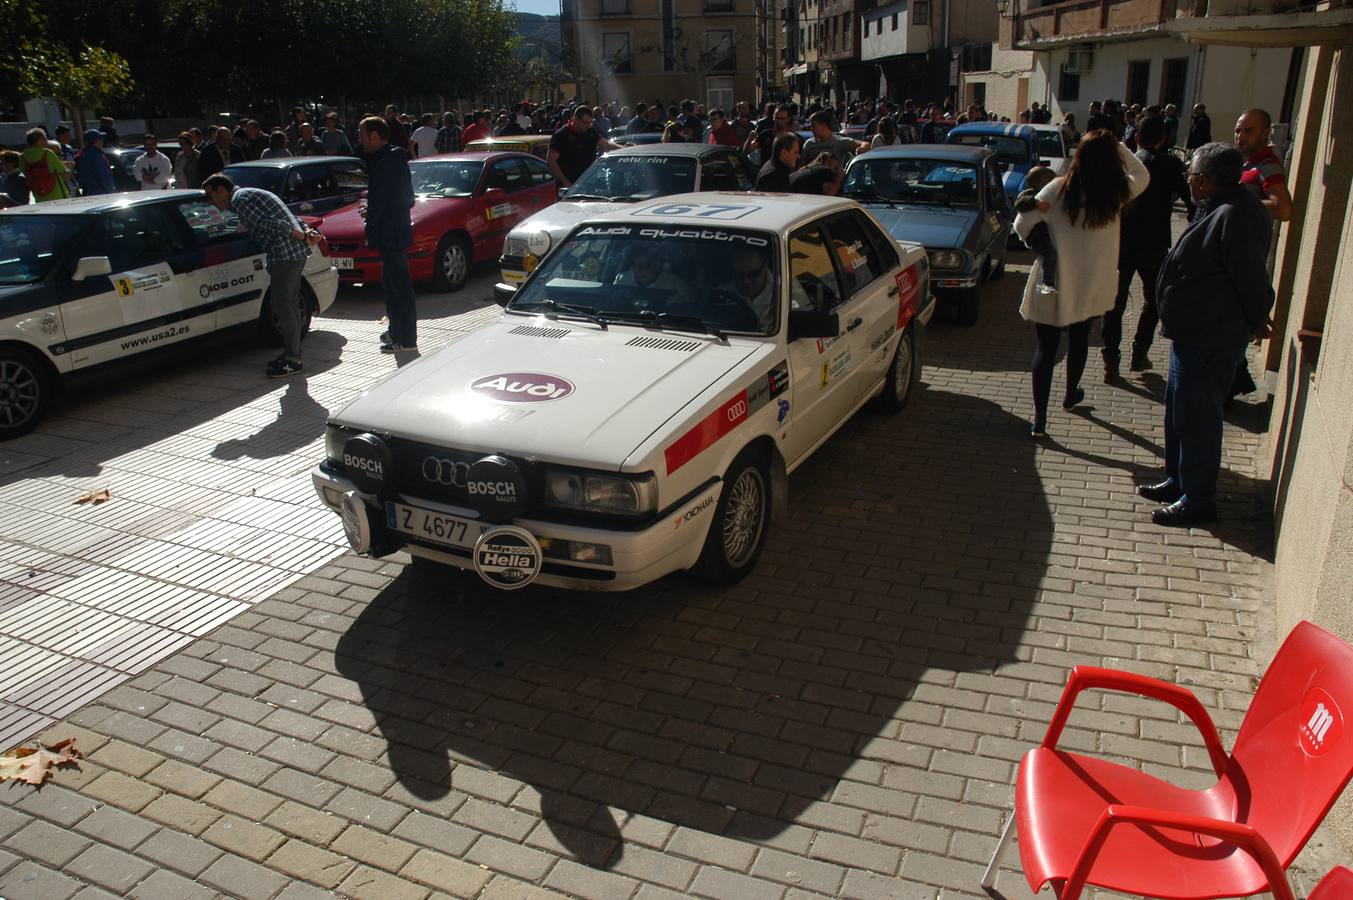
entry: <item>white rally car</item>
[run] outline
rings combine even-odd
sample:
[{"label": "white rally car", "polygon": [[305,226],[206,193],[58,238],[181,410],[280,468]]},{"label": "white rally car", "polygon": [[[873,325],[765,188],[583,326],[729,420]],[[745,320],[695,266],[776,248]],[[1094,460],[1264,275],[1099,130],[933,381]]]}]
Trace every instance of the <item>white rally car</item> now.
[{"label": "white rally car", "polygon": [[[237,325],[257,322],[268,333],[275,325],[267,300],[269,280],[263,249],[242,230],[235,212],[216,210],[199,191],[182,190],[90,196],[0,210],[0,439],[17,436],[35,427],[51,401],[58,378]],[[335,299],[339,276],[324,256],[315,252],[306,263],[300,299],[307,328],[312,314],[328,308]]]},{"label": "white rally car", "polygon": [[925,249],[891,239],[866,210],[850,200],[817,196],[698,192],[610,211],[579,224],[516,292],[498,321],[403,368],[333,415],[326,433],[326,460],[312,472],[320,499],[340,515],[354,551],[379,556],[398,550],[473,571],[505,590],[540,583],[585,590],[625,590],[678,570],[696,568],[715,581],[734,582],[752,570],[766,541],[772,510],[786,510],[787,476],[866,402],[900,410],[920,371],[920,335],[933,310]]}]

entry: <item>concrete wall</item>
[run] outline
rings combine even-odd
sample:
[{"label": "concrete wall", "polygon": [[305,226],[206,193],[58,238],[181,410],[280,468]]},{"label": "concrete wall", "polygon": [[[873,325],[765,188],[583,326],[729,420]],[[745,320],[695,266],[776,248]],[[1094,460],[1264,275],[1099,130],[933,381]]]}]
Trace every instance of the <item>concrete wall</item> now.
[{"label": "concrete wall", "polygon": [[[1310,619],[1353,643],[1353,445],[1353,274],[1353,204],[1350,200],[1353,158],[1347,145],[1353,132],[1353,50],[1318,47],[1308,49],[1301,101],[1295,120],[1295,141],[1290,182],[1296,205],[1295,218],[1280,234],[1275,273],[1279,303],[1281,357],[1269,431],[1269,465],[1274,502],[1276,615],[1279,634],[1285,634],[1299,619]],[[1346,792],[1327,821],[1346,851],[1353,852],[1353,792]],[[1317,355],[1298,338],[1301,329],[1322,332]]]}]

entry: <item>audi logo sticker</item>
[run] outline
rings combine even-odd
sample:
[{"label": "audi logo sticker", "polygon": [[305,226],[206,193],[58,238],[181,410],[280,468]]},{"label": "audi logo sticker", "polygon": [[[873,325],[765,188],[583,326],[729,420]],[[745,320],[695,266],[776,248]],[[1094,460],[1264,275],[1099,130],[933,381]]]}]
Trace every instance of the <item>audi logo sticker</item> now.
[{"label": "audi logo sticker", "polygon": [[447,486],[462,488],[466,487],[470,465],[464,461],[458,462],[449,459],[432,456],[427,456],[422,463],[422,474],[425,480]]},{"label": "audi logo sticker", "polygon": [[737,422],[747,415],[748,407],[746,400],[739,400],[727,407],[727,418],[729,422]]},{"label": "audi logo sticker", "polygon": [[475,395],[500,402],[517,403],[545,402],[565,398],[572,394],[576,388],[572,382],[560,376],[534,372],[511,372],[489,375],[474,379],[468,384],[468,390]]}]

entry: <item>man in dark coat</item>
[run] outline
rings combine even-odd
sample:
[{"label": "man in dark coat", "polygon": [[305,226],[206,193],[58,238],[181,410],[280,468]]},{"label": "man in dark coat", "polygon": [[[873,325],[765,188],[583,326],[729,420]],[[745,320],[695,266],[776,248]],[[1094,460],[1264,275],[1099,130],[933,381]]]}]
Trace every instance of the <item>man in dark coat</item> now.
[{"label": "man in dark coat", "polygon": [[386,120],[371,115],[359,124],[359,139],[368,161],[368,195],[363,210],[366,244],[380,253],[382,264],[382,287],[385,295],[389,330],[381,336],[381,351],[387,353],[417,351],[416,336],[417,324],[414,292],[406,253],[413,242],[410,211],[415,204],[407,151],[389,141],[390,131]]},{"label": "man in dark coat", "polygon": [[1273,221],[1254,194],[1239,183],[1244,160],[1239,150],[1224,144],[1210,143],[1198,148],[1191,158],[1187,180],[1199,212],[1164,261],[1155,292],[1164,335],[1173,341],[1165,401],[1165,481],[1139,487],[1140,496],[1166,505],[1152,512],[1156,524],[1180,526],[1216,519],[1215,492],[1222,458],[1223,406],[1249,339],[1268,336],[1274,295],[1265,266]]},{"label": "man in dark coat", "polygon": [[204,181],[211,176],[222,172],[227,165],[245,161],[245,154],[242,148],[234,143],[231,131],[224,126],[214,130],[211,141],[204,141],[199,157],[197,166],[199,179]]},{"label": "man in dark coat", "polygon": [[1204,104],[1198,103],[1193,108],[1191,121],[1186,143],[1186,149],[1191,151],[1212,141],[1210,117],[1206,113]]},{"label": "man in dark coat", "polygon": [[797,167],[800,149],[799,136],[792,132],[785,132],[775,138],[771,146],[771,159],[766,162],[759,171],[755,184],[755,190],[762,192],[790,192],[790,177]]}]

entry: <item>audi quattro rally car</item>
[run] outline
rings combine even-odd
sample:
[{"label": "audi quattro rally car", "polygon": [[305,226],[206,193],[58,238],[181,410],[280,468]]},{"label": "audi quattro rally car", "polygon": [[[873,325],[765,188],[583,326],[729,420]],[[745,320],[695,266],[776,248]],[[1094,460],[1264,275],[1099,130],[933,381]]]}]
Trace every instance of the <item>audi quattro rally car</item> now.
[{"label": "audi quattro rally car", "polygon": [[[265,334],[275,334],[265,253],[243,229],[235,212],[217,210],[199,190],[172,190],[72,198],[0,211],[0,439],[18,436],[35,427],[51,404],[58,376],[80,372],[234,326],[257,323]],[[313,315],[333,304],[339,277],[324,254],[312,252],[306,264],[298,301],[306,330]]]},{"label": "audi quattro rally car", "polygon": [[326,432],[326,459],[312,473],[320,500],[340,515],[353,550],[378,557],[403,547],[413,555],[476,571],[487,583],[507,590],[540,583],[584,590],[625,590],[678,570],[696,568],[714,581],[735,582],[752,570],[766,541],[773,509],[785,509],[787,476],[867,401],[900,410],[920,370],[920,334],[934,311],[925,249],[893,240],[858,203],[831,197],[701,192],[615,209],[577,225],[510,299],[498,321],[397,371],[332,416]]}]

